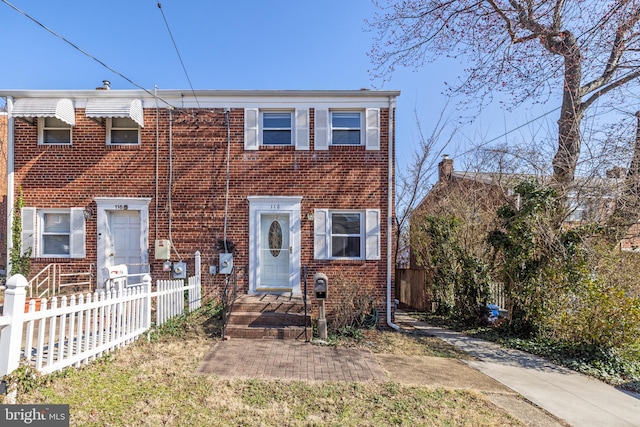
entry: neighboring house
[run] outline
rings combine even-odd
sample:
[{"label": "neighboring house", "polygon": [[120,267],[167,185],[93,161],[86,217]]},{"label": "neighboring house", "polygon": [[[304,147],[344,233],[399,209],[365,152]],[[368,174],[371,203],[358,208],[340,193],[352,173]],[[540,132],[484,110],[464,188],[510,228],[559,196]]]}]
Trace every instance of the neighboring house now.
[{"label": "neighboring house", "polygon": [[[549,180],[550,177],[519,174],[454,171],[454,160],[445,155],[438,167],[438,180],[414,212],[416,216],[424,212],[444,212],[448,211],[465,212],[469,215],[468,222],[493,212],[507,201],[518,203],[518,200],[513,200],[513,189],[517,183],[527,179],[534,179],[541,181]],[[570,226],[587,221],[601,223],[610,216],[615,206],[616,198],[620,195],[624,182],[624,170],[617,167],[608,172],[606,178],[594,177],[590,178],[576,177],[574,189],[569,191],[567,213],[565,223]],[[639,246],[638,234],[634,225],[620,245],[623,250],[638,250]],[[416,261],[412,255],[411,267],[416,268]],[[481,219],[478,223],[487,226],[492,226]],[[451,209],[458,203],[462,209]]]},{"label": "neighboring house", "polygon": [[329,277],[327,311],[341,296],[331,292],[331,278],[348,277],[374,287],[379,306],[391,318],[393,270],[392,254],[394,110],[398,91],[199,91],[159,90],[155,94],[139,90],[109,90],[108,82],[97,90],[0,90],[7,99],[9,143],[9,216],[21,190],[24,198],[22,213],[22,246],[32,250],[30,277],[52,263],[67,264],[79,271],[94,271],[98,287],[107,280],[105,268],[126,263],[130,273],[150,272],[154,279],[178,277],[194,273],[193,253],[200,251],[203,259],[202,284],[211,297],[219,295],[234,265],[240,293],[301,295],[306,278],[311,296],[313,274],[321,271]]}]

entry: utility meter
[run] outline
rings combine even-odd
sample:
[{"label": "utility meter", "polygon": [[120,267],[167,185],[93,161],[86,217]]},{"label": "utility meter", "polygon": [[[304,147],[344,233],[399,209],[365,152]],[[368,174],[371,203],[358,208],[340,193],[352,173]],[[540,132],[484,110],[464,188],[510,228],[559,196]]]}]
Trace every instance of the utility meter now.
[{"label": "utility meter", "polygon": [[173,266],[173,277],[177,279],[186,278],[186,272],[187,268],[186,267],[186,263],[181,261],[182,262],[175,262]]}]

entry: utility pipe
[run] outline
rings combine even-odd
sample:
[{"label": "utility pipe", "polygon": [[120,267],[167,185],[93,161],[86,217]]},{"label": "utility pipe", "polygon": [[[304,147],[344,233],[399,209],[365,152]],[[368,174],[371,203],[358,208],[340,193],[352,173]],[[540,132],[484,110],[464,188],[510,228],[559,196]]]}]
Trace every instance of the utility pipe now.
[{"label": "utility pipe", "polygon": [[7,251],[6,274],[7,280],[11,275],[12,266],[10,256],[13,239],[12,227],[14,215],[14,205],[15,201],[14,182],[15,178],[14,173],[14,154],[15,120],[12,115],[13,105],[13,97],[7,96],[6,103],[8,119],[7,128],[8,128],[7,147],[7,225],[7,240]]},{"label": "utility pipe", "polygon": [[388,130],[388,202],[387,225],[388,229],[387,236],[387,294],[386,302],[387,314],[387,324],[396,331],[401,328],[392,322],[391,290],[393,261],[392,252],[393,248],[392,244],[393,228],[393,223],[392,219],[394,190],[393,186],[394,158],[394,153],[393,146],[395,141],[393,124],[394,122],[395,96],[389,96],[389,111],[388,115],[389,119]]}]

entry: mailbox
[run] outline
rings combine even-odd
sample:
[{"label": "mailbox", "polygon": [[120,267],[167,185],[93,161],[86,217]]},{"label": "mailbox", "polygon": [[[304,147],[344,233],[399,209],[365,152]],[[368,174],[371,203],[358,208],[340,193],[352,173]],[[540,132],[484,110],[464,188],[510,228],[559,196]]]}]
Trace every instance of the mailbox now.
[{"label": "mailbox", "polygon": [[313,278],[314,282],[314,292],[316,299],[323,300],[327,298],[328,284],[328,280],[327,276],[323,273],[316,273]]}]

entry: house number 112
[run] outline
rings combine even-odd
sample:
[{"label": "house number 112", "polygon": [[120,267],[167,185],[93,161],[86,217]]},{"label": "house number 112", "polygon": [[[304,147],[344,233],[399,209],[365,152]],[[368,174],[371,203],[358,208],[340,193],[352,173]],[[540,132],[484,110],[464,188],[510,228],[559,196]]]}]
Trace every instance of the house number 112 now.
[{"label": "house number 112", "polygon": [[271,209],[280,209],[280,205],[278,204],[272,204],[271,207]]}]

